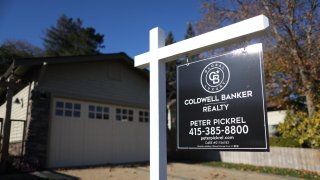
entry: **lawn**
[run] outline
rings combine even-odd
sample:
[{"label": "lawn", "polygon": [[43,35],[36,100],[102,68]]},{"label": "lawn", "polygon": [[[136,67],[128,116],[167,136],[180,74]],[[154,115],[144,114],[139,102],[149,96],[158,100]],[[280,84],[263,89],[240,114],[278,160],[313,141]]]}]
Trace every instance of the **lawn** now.
[{"label": "lawn", "polygon": [[320,174],[313,172],[301,170],[297,170],[284,168],[268,167],[264,166],[257,166],[241,164],[226,163],[222,162],[213,161],[211,162],[204,163],[204,165],[212,166],[217,167],[221,167],[226,168],[239,170],[244,171],[250,171],[254,172],[272,174],[277,175],[294,177],[308,179],[318,179],[320,180]]}]

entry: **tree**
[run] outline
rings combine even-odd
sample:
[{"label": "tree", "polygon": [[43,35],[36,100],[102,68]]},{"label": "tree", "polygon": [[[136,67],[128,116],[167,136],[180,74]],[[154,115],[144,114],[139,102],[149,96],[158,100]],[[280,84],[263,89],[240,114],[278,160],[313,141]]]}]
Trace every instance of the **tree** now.
[{"label": "tree", "polygon": [[41,56],[43,55],[43,50],[33,45],[28,42],[24,41],[7,41],[0,45],[0,74],[2,75],[8,68],[14,59],[24,58],[28,58],[32,57]]},{"label": "tree", "polygon": [[[167,86],[166,90],[167,100],[167,111],[168,115],[167,117],[168,123],[168,127],[170,131],[172,128],[172,124],[174,124],[172,117],[175,117],[172,114],[174,110],[173,106],[174,107],[176,103],[176,61],[173,61],[166,63],[166,82]],[[165,43],[166,46],[171,44],[175,43],[174,37],[172,32],[169,32],[166,38]]]},{"label": "tree", "polygon": [[[176,82],[176,69],[177,65],[182,64],[186,62],[186,58],[180,58],[180,59],[166,63],[166,77],[167,83],[166,81],[167,87],[166,91],[167,97],[167,119],[169,132],[168,133],[168,149],[170,152],[169,154],[174,156],[176,152],[176,137],[175,139],[176,133],[176,110],[177,112],[176,105],[177,101]],[[195,36],[195,32],[194,31],[191,23],[188,23],[187,30],[186,29],[185,39],[187,39]],[[165,45],[169,45],[175,43],[175,40],[173,35],[172,32],[169,32],[166,38]],[[191,61],[192,61],[199,57],[197,55],[193,55],[190,57],[186,57]]]},{"label": "tree", "polygon": [[[167,123],[168,133],[167,140],[169,155],[171,155],[174,151],[175,153],[176,145],[175,136],[176,132],[175,121],[175,114],[176,108],[175,110],[176,104],[176,61],[173,61],[166,63],[166,98],[167,104],[166,102],[167,116]],[[165,44],[166,46],[172,44],[176,42],[175,40],[172,32],[169,32],[165,40]]]},{"label": "tree", "polygon": [[[166,64],[166,70],[167,98],[168,126],[170,130],[176,128],[175,126],[176,122],[175,124],[176,100],[176,66],[180,64],[186,63],[187,59],[185,58],[181,58],[175,61],[172,61]],[[185,39],[188,39],[194,37],[195,35],[192,24],[189,22],[187,26],[186,34],[184,35]],[[173,32],[169,32],[167,36],[165,41],[165,45],[169,45],[175,43],[174,37],[172,33]],[[193,55],[189,57],[187,57],[189,62],[198,59],[198,55]]]},{"label": "tree", "polygon": [[174,39],[173,33],[170,31],[167,36],[165,40],[165,44],[166,46],[172,44],[176,42]]},{"label": "tree", "polygon": [[[167,90],[167,101],[168,121],[168,125],[169,129],[175,129],[175,120],[176,104],[176,66],[180,64],[184,63],[188,60],[184,58],[182,58],[175,61],[172,61],[166,64],[166,70]],[[187,39],[191,38],[195,36],[195,32],[194,31],[191,23],[189,22],[187,26],[186,34],[184,35],[185,39]],[[174,37],[172,33],[173,32],[169,32],[167,36],[165,41],[165,45],[169,45],[175,43]],[[187,57],[189,61],[193,61],[199,57],[196,55],[192,55],[191,57]]]},{"label": "tree", "polygon": [[[191,22],[188,22],[187,27],[186,33],[184,37],[186,39],[187,39],[191,38],[195,36],[195,32],[194,30]],[[187,57],[189,62],[195,61],[195,60],[199,59],[199,55],[192,55],[189,57]]]},{"label": "tree", "polygon": [[185,35],[185,39],[187,39],[191,38],[195,36],[195,30],[194,32],[193,27],[191,23],[189,22],[188,21],[187,30]]},{"label": "tree", "polygon": [[[21,58],[28,58],[36,56],[42,56],[42,50],[31,44],[25,41],[5,41],[0,47],[0,76],[4,74],[12,63],[13,60]],[[7,169],[9,144],[10,135],[11,121],[10,119],[11,115],[11,108],[12,98],[14,91],[13,85],[17,86],[16,81],[11,80],[7,82],[12,85],[4,85],[0,88],[6,89],[6,100],[7,102],[5,116],[3,123],[2,128],[3,133],[0,134],[0,147],[1,151],[0,155],[1,160],[0,165],[0,173],[4,173]],[[0,80],[5,80],[4,78]]]},{"label": "tree", "polygon": [[58,20],[56,26],[52,26],[46,31],[46,35],[44,39],[44,46],[46,50],[46,54],[50,56],[59,56],[82,55],[91,55],[100,53],[99,49],[104,47],[103,45],[104,39],[104,35],[97,33],[93,27],[83,27],[83,23],[79,18],[75,20],[64,15],[62,15]]},{"label": "tree", "polygon": [[[316,0],[300,1],[288,1],[285,3],[281,3],[276,1],[266,0],[261,2],[267,16],[272,19],[273,26],[271,27],[273,36],[281,46],[278,47],[287,54],[286,61],[282,64],[286,65],[286,69],[289,70],[293,80],[299,83],[300,86],[297,93],[305,95],[308,113],[308,117],[312,117],[315,110],[315,106],[318,100],[316,89],[317,83],[319,83],[320,77],[319,69],[320,65],[319,60],[319,53],[318,48],[319,44],[316,43],[317,38],[319,38],[319,19],[320,1]],[[283,56],[277,58],[284,58]]]},{"label": "tree", "polygon": [[[319,87],[320,78],[319,43],[319,14],[320,0],[290,0],[282,1],[264,0],[260,1],[250,0],[230,0],[221,2],[217,0],[208,0],[204,2],[202,7],[203,19],[197,23],[197,28],[199,32],[204,32],[251,17],[261,14],[265,14],[270,20],[270,33],[263,39],[261,39],[264,43],[267,50],[264,56],[266,61],[266,72],[267,82],[274,83],[274,79],[277,79],[274,72],[282,74],[287,77],[286,82],[280,84],[282,91],[287,92],[279,95],[284,95],[283,101],[289,101],[288,96],[292,94],[305,97],[306,106],[308,114],[311,118],[315,110],[315,105],[319,100],[319,93],[316,92]],[[289,87],[288,84],[294,83],[295,87]]]},{"label": "tree", "polygon": [[[168,82],[176,81],[175,80],[175,71],[176,61],[172,61],[168,63],[166,63],[167,81]],[[171,44],[175,43],[174,37],[172,32],[169,32],[165,40],[165,44],[166,46]]]}]

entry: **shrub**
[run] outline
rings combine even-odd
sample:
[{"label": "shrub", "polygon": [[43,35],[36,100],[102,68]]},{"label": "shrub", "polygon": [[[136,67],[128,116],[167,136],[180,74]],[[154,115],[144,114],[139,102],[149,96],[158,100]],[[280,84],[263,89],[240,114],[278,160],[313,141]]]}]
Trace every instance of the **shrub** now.
[{"label": "shrub", "polygon": [[278,127],[278,130],[280,134],[283,138],[292,138],[296,139],[303,147],[320,148],[320,110],[318,110],[314,112],[313,116],[309,118],[306,112],[302,111],[292,112],[294,111],[288,111],[284,123],[280,123]]},{"label": "shrub", "polygon": [[276,137],[274,136],[269,138],[270,146],[283,147],[302,147],[301,143],[300,145],[299,143],[296,139],[292,138]]}]

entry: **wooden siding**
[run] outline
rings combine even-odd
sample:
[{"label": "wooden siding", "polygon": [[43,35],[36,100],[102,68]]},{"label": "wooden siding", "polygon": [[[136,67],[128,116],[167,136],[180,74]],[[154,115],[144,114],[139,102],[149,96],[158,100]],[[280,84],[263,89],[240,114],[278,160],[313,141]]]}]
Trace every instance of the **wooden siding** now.
[{"label": "wooden siding", "polygon": [[285,119],[286,115],[286,111],[284,110],[280,110],[282,111],[270,111],[267,113],[268,119],[268,126],[269,134],[270,136],[274,136],[276,135],[278,131],[277,132],[277,128],[279,124],[279,123],[283,123]]},{"label": "wooden siding", "polygon": [[[23,133],[24,122],[18,121],[13,121],[16,120],[21,120],[26,121],[27,113],[27,109],[29,94],[29,89],[31,85],[31,90],[32,90],[34,86],[34,82],[33,84],[28,85],[21,90],[15,95],[13,97],[12,101],[13,101],[12,105],[11,116],[12,121],[11,125],[10,142],[22,141]],[[0,106],[0,118],[4,118],[5,117],[6,107],[6,103],[5,103]],[[16,99],[19,99],[20,103],[20,104],[15,103]],[[2,129],[2,124],[0,122],[1,126],[0,126]]]},{"label": "wooden siding", "polygon": [[149,86],[148,77],[138,72],[134,67],[124,63],[119,60],[109,60],[104,62],[79,63],[75,64],[70,64],[48,65],[46,66],[42,77],[40,77],[39,88],[51,92],[53,96],[59,97],[70,97],[75,99],[86,100],[123,105],[137,106],[143,108],[148,108],[149,104]]},{"label": "wooden siding", "polygon": [[286,111],[284,110],[280,110],[282,111],[270,111],[267,113],[268,119],[268,123],[269,127],[271,125],[278,125],[279,123],[283,123],[285,119],[286,115]]},{"label": "wooden siding", "polygon": [[[12,102],[13,100],[11,114],[11,119],[20,120],[26,120],[27,108],[29,93],[29,85],[26,86],[26,87],[21,90],[15,95],[13,97]],[[6,107],[6,103],[5,103],[0,106],[0,118],[4,118],[5,117]],[[20,104],[15,103],[16,99],[19,99],[20,103]],[[33,88],[33,82],[31,85],[31,88]]]}]

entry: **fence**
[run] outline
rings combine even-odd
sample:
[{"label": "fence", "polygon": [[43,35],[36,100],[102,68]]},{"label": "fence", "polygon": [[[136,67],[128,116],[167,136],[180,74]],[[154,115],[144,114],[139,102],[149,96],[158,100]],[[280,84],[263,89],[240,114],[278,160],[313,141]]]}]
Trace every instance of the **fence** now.
[{"label": "fence", "polygon": [[[24,134],[26,122],[25,120],[11,120],[11,125],[10,138],[9,143],[10,141],[9,152],[12,155],[19,156],[21,155],[22,147],[22,143],[24,138]],[[3,130],[3,120],[4,119],[0,118],[0,130],[2,136]],[[1,140],[0,142],[2,142],[2,137],[1,135]]]},{"label": "fence", "polygon": [[220,157],[222,162],[237,163],[248,164],[262,166],[267,166],[287,168],[304,170],[313,171],[320,173],[320,149],[315,149],[293,148],[271,147],[270,151],[269,153],[265,152],[220,152]]}]

